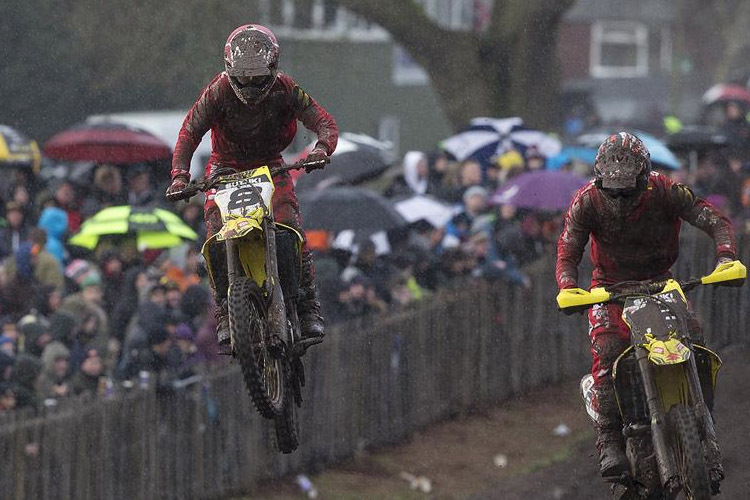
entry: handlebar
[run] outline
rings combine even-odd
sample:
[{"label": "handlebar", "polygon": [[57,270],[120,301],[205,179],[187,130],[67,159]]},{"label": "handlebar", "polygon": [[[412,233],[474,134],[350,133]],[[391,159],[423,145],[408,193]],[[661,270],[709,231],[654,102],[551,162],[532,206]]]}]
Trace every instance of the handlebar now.
[{"label": "handlebar", "polygon": [[718,265],[713,272],[700,278],[692,278],[682,281],[666,279],[643,281],[628,281],[615,284],[605,288],[595,287],[589,291],[578,288],[562,289],[557,296],[557,301],[559,309],[568,314],[585,311],[593,305],[613,301],[619,301],[629,296],[657,294],[661,292],[669,285],[670,281],[686,292],[702,284],[707,285],[740,286],[744,283],[746,276],[746,268],[741,262],[736,260]]},{"label": "handlebar", "polygon": [[[211,178],[198,181],[192,181],[181,191],[172,193],[167,196],[170,201],[186,200],[194,196],[199,192],[205,192],[214,188],[218,183],[221,177],[239,172],[235,169],[227,167],[223,167],[216,170]],[[285,164],[270,169],[271,176],[274,177],[282,173],[293,170],[304,169],[308,172],[324,168],[327,163],[330,163],[330,157],[314,161],[302,161],[287,165]]]}]

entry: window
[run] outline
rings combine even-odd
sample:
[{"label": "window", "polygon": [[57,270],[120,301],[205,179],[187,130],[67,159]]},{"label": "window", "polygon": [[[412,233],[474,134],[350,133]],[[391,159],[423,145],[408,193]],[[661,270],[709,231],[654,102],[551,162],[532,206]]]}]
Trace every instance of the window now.
[{"label": "window", "polygon": [[648,30],[646,26],[636,22],[597,22],[592,25],[590,73],[594,78],[623,78],[648,76]]}]

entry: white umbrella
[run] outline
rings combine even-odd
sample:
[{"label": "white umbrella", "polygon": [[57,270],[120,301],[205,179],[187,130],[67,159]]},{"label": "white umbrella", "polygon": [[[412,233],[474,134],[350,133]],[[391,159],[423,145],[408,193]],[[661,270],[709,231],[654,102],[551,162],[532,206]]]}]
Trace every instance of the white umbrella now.
[{"label": "white umbrella", "polygon": [[420,220],[425,220],[436,228],[441,228],[445,226],[457,212],[459,210],[427,196],[419,195],[394,203],[394,208],[410,223],[416,222]]}]

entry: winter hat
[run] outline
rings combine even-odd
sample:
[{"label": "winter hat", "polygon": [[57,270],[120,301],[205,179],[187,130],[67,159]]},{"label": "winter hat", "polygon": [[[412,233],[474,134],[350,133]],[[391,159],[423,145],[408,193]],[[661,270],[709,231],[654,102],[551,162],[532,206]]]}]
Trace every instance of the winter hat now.
[{"label": "winter hat", "polygon": [[44,368],[47,372],[52,372],[56,361],[61,358],[70,359],[70,351],[65,346],[65,345],[58,341],[53,341],[46,346],[42,354],[42,361]]},{"label": "winter hat", "polygon": [[403,163],[404,175],[404,179],[411,190],[418,194],[424,194],[426,191],[428,183],[426,178],[419,178],[418,167],[420,161],[427,161],[427,157],[423,152],[415,151],[410,151],[405,154]]},{"label": "winter hat", "polygon": [[37,358],[27,354],[20,354],[17,358],[14,366],[12,380],[16,382],[21,386],[33,390],[34,384],[37,378],[40,374],[42,370],[42,362]]},{"label": "winter hat", "polygon": [[53,339],[64,342],[68,342],[71,335],[78,324],[77,318],[71,314],[63,311],[59,311],[50,316],[51,332]]},{"label": "winter hat", "polygon": [[183,340],[194,341],[194,334],[191,328],[185,323],[180,323],[176,328],[175,339],[179,340]]},{"label": "winter hat", "polygon": [[488,195],[488,190],[480,186],[470,186],[464,193],[462,198],[464,203],[467,203],[470,198],[476,195],[480,196],[484,199],[486,199]]}]

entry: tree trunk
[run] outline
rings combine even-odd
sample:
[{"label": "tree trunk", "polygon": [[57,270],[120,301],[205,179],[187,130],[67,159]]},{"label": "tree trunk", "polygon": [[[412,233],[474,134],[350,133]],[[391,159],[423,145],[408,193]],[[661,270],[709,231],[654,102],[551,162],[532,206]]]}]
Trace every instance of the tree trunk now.
[{"label": "tree trunk", "polygon": [[484,33],[458,32],[443,29],[427,18],[421,7],[413,1],[395,0],[338,0],[339,4],[366,18],[379,24],[389,31],[395,40],[406,48],[415,60],[428,72],[434,88],[442,100],[445,113],[456,129],[464,127],[471,118],[478,116],[521,116],[530,127],[551,128],[557,123],[557,103],[559,83],[556,45],[558,24],[563,14],[572,4],[574,0],[496,0],[490,28]]}]

